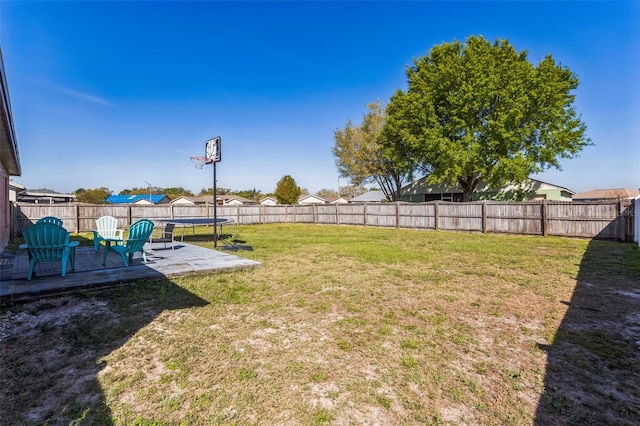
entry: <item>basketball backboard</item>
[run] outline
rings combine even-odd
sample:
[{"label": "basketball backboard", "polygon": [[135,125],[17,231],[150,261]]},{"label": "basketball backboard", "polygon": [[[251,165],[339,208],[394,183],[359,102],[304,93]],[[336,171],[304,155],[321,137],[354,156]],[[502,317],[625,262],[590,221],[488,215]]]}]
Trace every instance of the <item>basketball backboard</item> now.
[{"label": "basketball backboard", "polygon": [[209,140],[205,143],[205,156],[209,162],[217,162],[221,161],[221,137],[216,137]]}]

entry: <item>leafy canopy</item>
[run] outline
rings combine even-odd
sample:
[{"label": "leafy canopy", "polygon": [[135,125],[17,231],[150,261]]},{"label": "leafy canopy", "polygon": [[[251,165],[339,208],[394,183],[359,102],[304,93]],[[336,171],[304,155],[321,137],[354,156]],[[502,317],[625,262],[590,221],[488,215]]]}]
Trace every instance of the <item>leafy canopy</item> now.
[{"label": "leafy canopy", "polygon": [[302,192],[301,188],[297,185],[294,179],[290,175],[286,175],[278,181],[276,186],[275,193],[276,198],[279,204],[296,204]]},{"label": "leafy canopy", "polygon": [[413,159],[427,175],[429,183],[458,185],[463,189],[465,201],[469,200],[480,180],[498,188],[508,182],[522,183],[531,175],[553,167],[560,169],[559,159],[573,157],[591,142],[585,135],[586,127],[575,112],[573,91],[578,87],[578,78],[566,67],[556,64],[550,54],[536,65],[528,61],[526,51],[518,52],[505,40],[496,40],[493,44],[482,37],[470,36],[464,44],[457,41],[434,46],[427,56],[415,59],[412,67],[407,69],[408,87],[406,92],[398,91],[393,95],[387,109],[387,120],[380,139],[388,157]]},{"label": "leafy canopy", "polygon": [[105,204],[107,198],[113,193],[108,188],[104,187],[93,189],[78,188],[75,192],[77,202],[95,204]]},{"label": "leafy canopy", "polygon": [[397,200],[399,189],[412,172],[413,167],[385,156],[379,141],[380,132],[383,128],[386,116],[384,106],[381,101],[378,100],[368,105],[368,112],[363,117],[362,123],[356,126],[349,119],[343,129],[337,129],[334,133],[335,144],[332,151],[334,155],[337,167],[341,177],[348,178],[353,185],[360,186],[366,183],[378,183],[388,200]]}]

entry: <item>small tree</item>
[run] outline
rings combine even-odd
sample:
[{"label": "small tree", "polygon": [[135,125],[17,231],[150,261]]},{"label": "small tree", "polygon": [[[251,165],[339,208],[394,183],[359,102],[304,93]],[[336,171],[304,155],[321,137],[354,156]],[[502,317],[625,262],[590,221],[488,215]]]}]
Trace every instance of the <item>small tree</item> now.
[{"label": "small tree", "polygon": [[368,113],[364,115],[362,123],[356,126],[348,119],[344,129],[337,129],[334,133],[335,144],[333,148],[333,153],[340,176],[348,178],[353,185],[358,186],[368,183],[375,183],[380,186],[388,200],[398,200],[400,187],[412,176],[414,166],[404,158],[393,158],[386,154],[379,140],[386,119],[386,115],[383,103],[379,100],[368,105]]},{"label": "small tree", "polygon": [[279,204],[296,204],[302,192],[300,188],[296,183],[294,179],[289,175],[285,175],[277,184],[275,191],[275,195]]}]

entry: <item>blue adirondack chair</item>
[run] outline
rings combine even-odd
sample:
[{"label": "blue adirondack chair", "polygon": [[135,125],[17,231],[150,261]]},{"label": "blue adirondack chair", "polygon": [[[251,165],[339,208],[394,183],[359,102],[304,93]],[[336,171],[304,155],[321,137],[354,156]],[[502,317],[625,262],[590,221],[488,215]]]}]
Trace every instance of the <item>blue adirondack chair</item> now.
[{"label": "blue adirondack chair", "polygon": [[53,216],[47,216],[42,218],[38,219],[36,223],[50,223],[55,224],[59,226],[63,226],[63,220]]},{"label": "blue adirondack chair", "polygon": [[145,243],[148,242],[154,228],[154,223],[148,219],[140,219],[130,226],[127,238],[124,241],[122,245],[106,246],[103,258],[103,266],[105,266],[107,254],[111,251],[119,253],[122,258],[124,265],[128,266],[133,259],[134,253],[141,252],[143,257],[143,262],[146,263],[146,255],[143,248]]},{"label": "blue adirondack chair", "polygon": [[61,261],[61,276],[66,276],[67,261],[70,261],[72,270],[75,270],[75,248],[79,245],[78,241],[69,242],[69,234],[67,230],[61,226],[51,223],[37,223],[23,231],[23,235],[25,242],[25,247],[28,251],[29,257],[29,265],[28,280],[31,280],[33,275],[36,263]]}]

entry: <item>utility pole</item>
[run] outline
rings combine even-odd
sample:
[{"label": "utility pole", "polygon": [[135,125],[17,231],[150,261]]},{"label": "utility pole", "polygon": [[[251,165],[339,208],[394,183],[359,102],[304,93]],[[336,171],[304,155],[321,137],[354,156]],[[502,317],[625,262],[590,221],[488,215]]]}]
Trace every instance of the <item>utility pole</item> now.
[{"label": "utility pole", "polygon": [[149,202],[152,203],[152,187],[150,183],[146,181],[143,181],[148,185],[149,189]]}]

